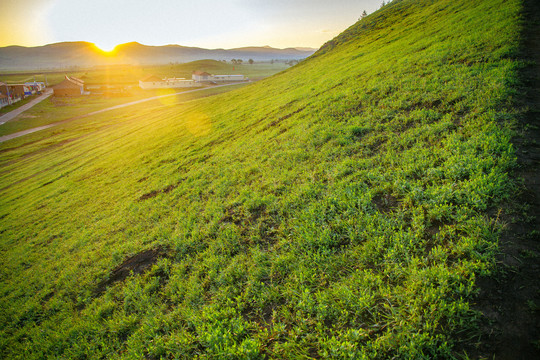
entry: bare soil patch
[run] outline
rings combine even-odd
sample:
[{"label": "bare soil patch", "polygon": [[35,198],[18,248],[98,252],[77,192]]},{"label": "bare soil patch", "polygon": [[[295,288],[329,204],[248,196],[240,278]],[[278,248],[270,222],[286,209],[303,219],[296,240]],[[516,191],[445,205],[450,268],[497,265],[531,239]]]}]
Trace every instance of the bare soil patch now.
[{"label": "bare soil patch", "polygon": [[391,212],[399,207],[399,203],[398,199],[394,196],[389,194],[378,194],[380,195],[375,195],[372,200],[373,204],[375,205],[379,212],[383,213],[387,213]]},{"label": "bare soil patch", "polygon": [[153,264],[154,264],[161,258],[165,257],[166,253],[165,248],[157,248],[143,251],[129,258],[113,269],[110,276],[99,284],[96,290],[96,294],[102,294],[107,288],[109,286],[117,282],[124,281],[128,276],[141,274],[149,270]]},{"label": "bare soil patch", "polygon": [[153,190],[149,192],[142,195],[138,200],[141,201],[149,199],[155,197],[161,193],[165,194],[170,192],[179,186],[179,184],[183,181],[181,180],[177,182],[177,183],[169,185],[162,189],[158,190]]}]

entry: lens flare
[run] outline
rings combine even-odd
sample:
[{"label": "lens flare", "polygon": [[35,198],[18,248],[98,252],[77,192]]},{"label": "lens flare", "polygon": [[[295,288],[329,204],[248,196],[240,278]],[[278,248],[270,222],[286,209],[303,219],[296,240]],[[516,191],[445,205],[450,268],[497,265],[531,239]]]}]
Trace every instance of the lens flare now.
[{"label": "lens flare", "polygon": [[195,110],[186,114],[185,122],[184,124],[191,135],[198,137],[207,135],[211,132],[212,126],[209,116],[201,112]]},{"label": "lens flare", "polygon": [[174,96],[174,94],[178,92],[171,88],[164,88],[160,89],[157,89],[156,94],[156,96],[165,96],[161,98],[159,98],[159,100],[163,105],[170,106],[178,105],[180,103],[178,99],[178,96]]}]

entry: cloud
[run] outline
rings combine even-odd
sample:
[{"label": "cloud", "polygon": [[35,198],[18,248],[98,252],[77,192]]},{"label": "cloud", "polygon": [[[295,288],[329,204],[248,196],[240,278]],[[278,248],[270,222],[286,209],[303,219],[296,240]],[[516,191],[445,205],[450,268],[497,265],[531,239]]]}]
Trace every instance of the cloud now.
[{"label": "cloud", "polygon": [[46,16],[47,11],[55,0],[27,0],[23,1],[13,0],[0,0],[0,34],[3,34],[0,38],[0,46],[15,45],[40,45],[50,40]]}]

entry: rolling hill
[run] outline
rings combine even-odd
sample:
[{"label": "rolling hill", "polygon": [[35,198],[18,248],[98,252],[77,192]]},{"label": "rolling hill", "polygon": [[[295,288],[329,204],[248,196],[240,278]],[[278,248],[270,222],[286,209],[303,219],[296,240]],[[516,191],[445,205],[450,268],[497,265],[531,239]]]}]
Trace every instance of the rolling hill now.
[{"label": "rolling hill", "polygon": [[[423,359],[492,357],[504,353],[499,344],[518,346],[510,355],[534,358],[538,353],[534,319],[538,319],[538,283],[527,283],[532,297],[520,300],[530,321],[511,325],[528,331],[527,337],[510,338],[504,329],[484,327],[488,314],[478,300],[486,280],[499,277],[500,238],[511,237],[506,226],[531,215],[518,197],[522,187],[517,175],[520,153],[514,140],[527,132],[523,73],[531,68],[522,51],[531,25],[524,20],[528,3],[517,0],[396,0],[348,28],[305,61],[281,73],[238,90],[198,100],[158,102],[93,116],[0,144],[0,304],[0,356],[4,358],[233,359]],[[538,262],[538,245],[515,254],[522,263]],[[524,234],[534,238],[537,229]]]},{"label": "rolling hill", "polygon": [[256,61],[269,61],[273,59],[282,60],[301,60],[311,55],[316,51],[306,49],[298,50],[294,48],[282,49],[267,47],[251,47],[226,50],[222,49],[207,49],[177,45],[155,46],[149,46],[134,42],[118,45],[112,53],[104,52],[91,43],[85,42],[63,42],[43,46],[31,47],[14,46],[0,47],[0,70],[19,70],[58,69],[72,67],[90,67],[100,65],[123,64],[141,65],[158,64],[165,64],[173,62],[187,62],[205,59],[222,60],[241,59],[245,61],[252,59]]}]

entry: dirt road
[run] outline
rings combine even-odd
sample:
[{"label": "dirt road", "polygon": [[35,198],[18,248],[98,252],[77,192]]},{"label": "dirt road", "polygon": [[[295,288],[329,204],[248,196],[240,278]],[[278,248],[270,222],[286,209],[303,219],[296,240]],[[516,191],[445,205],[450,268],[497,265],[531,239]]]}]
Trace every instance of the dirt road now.
[{"label": "dirt road", "polygon": [[27,110],[49,97],[53,93],[52,89],[46,89],[44,93],[26,104],[12,111],[1,116],[0,117],[0,125],[12,120],[13,119],[23,112]]}]

